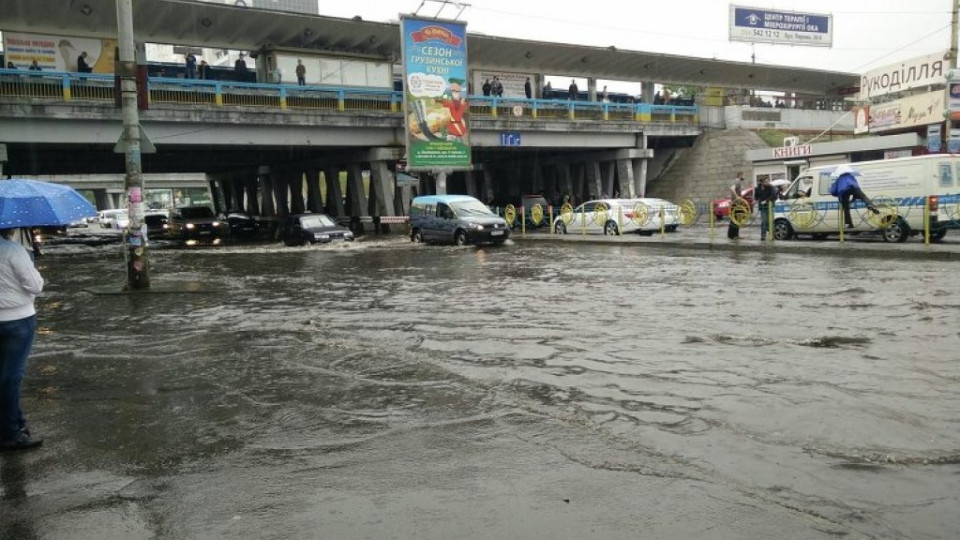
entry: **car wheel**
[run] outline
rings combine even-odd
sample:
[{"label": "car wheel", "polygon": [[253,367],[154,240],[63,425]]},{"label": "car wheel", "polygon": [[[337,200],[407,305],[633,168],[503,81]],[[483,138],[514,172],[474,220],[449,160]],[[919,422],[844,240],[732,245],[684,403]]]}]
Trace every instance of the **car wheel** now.
[{"label": "car wheel", "polygon": [[795,234],[793,229],[789,222],[783,219],[775,221],[773,235],[774,235],[774,239],[779,241],[790,240],[794,238]]},{"label": "car wheel", "polygon": [[565,224],[563,221],[559,221],[555,224],[554,228],[554,232],[557,234],[567,234],[567,229]]},{"label": "car wheel", "polygon": [[677,231],[678,227],[677,225],[670,225],[665,228],[665,231],[669,233],[672,233]]},{"label": "car wheel", "polygon": [[462,230],[458,230],[455,235],[454,239],[456,246],[462,246],[467,245],[468,241],[466,232]]},{"label": "car wheel", "polygon": [[423,239],[421,230],[417,228],[412,231],[411,236],[411,241],[417,243],[422,243]]},{"label": "car wheel", "polygon": [[604,234],[609,236],[614,235],[612,236],[618,235],[618,228],[615,222],[611,220],[606,223],[604,227]]},{"label": "car wheel", "polygon": [[945,236],[948,230],[944,229],[940,229],[930,233],[930,240],[936,242],[940,242]]},{"label": "car wheel", "polygon": [[894,242],[899,243],[905,242],[911,234],[909,227],[903,219],[898,217],[898,218],[885,227],[883,231],[883,237],[884,241],[892,243]]}]

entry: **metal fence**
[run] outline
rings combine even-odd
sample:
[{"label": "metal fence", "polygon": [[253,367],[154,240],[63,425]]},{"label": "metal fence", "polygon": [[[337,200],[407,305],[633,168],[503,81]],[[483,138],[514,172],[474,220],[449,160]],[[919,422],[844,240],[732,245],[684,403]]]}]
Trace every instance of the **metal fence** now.
[{"label": "metal fence", "polygon": [[[306,86],[160,77],[152,77],[147,80],[148,99],[151,104],[204,106],[209,107],[242,107],[266,109],[289,109],[346,112],[376,112],[396,114],[402,109],[402,92],[392,90],[331,86]],[[699,121],[699,108],[694,106],[606,103],[579,101],[469,96],[470,113],[476,117],[499,118],[522,118],[526,120],[578,120],[608,122],[644,122],[697,125]],[[115,103],[118,85],[113,75],[45,71],[41,72],[7,69],[0,69],[0,97],[27,101]]]}]

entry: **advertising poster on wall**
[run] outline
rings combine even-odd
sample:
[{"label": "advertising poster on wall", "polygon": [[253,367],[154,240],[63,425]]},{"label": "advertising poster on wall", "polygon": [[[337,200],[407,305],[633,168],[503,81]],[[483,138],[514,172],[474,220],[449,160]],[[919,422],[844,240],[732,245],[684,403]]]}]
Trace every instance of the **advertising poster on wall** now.
[{"label": "advertising poster on wall", "polygon": [[80,38],[64,36],[32,34],[12,32],[3,32],[4,57],[6,63],[12,62],[16,69],[29,69],[34,59],[43,71],[77,72],[77,60],[83,52],[87,53],[85,61],[94,73],[113,73],[117,43],[115,39]]},{"label": "advertising poster on wall", "polygon": [[467,85],[468,73],[465,23],[405,17],[401,21],[404,67],[404,105],[409,170],[462,170],[471,168],[471,151],[468,121]]}]

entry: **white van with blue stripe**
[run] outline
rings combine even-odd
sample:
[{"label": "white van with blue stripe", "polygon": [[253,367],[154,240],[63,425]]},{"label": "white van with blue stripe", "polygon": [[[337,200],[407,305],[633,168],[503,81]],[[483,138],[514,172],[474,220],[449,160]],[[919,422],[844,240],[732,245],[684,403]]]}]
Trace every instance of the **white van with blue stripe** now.
[{"label": "white van with blue stripe", "polygon": [[844,224],[839,200],[829,192],[837,165],[814,167],[802,172],[781,195],[781,199],[775,204],[774,223],[774,235],[776,240],[785,240],[804,235],[821,238],[842,233],[855,234],[870,232],[882,234],[884,240],[890,242],[902,242],[913,235],[923,235],[927,223],[931,241],[941,240],[949,229],[960,229],[960,156],[945,154],[851,163],[847,165],[859,172],[857,179],[863,191],[871,200],[880,213],[870,212],[862,201],[852,201],[851,207],[852,224]]}]

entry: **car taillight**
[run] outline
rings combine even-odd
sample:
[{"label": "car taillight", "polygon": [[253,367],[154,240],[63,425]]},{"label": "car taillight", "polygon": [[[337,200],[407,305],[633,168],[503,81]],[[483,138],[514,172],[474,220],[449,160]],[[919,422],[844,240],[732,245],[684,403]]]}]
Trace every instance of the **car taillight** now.
[{"label": "car taillight", "polygon": [[929,197],[929,210],[931,213],[938,212],[939,206],[939,197],[935,195]]}]

